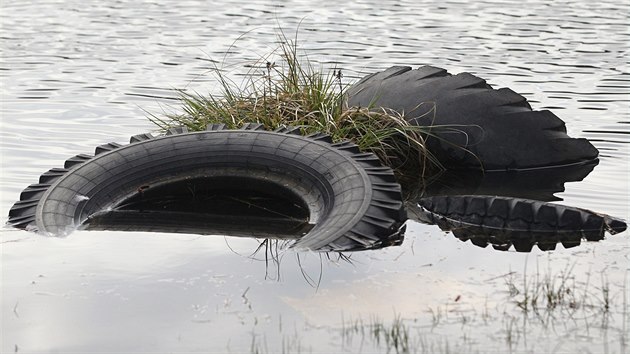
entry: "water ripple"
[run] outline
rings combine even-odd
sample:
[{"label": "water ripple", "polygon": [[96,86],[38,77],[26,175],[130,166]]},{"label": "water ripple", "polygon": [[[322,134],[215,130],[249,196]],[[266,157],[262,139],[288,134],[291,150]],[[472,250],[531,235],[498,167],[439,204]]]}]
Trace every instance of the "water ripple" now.
[{"label": "water ripple", "polygon": [[[85,3],[78,0],[41,0],[32,2],[4,2],[0,22],[2,37],[0,75],[2,79],[3,146],[10,147],[10,153],[4,153],[3,165],[10,173],[25,174],[16,166],[7,166],[8,155],[28,154],[17,148],[27,140],[64,147],[64,141],[74,141],[65,152],[70,154],[87,150],[109,138],[122,139],[152,127],[146,122],[145,111],[157,113],[176,108],[177,88],[202,93],[218,89],[212,70],[217,69],[239,81],[243,74],[256,69],[252,64],[279,46],[277,24],[283,27],[287,36],[293,38],[297,26],[299,41],[313,62],[327,70],[343,68],[345,82],[351,82],[366,74],[395,65],[432,65],[445,67],[452,73],[468,71],[485,78],[493,87],[509,87],[527,97],[536,109],[551,109],[564,120],[571,135],[592,139],[604,158],[628,163],[628,136],[628,112],[630,77],[627,58],[630,50],[630,34],[627,30],[628,2],[610,0],[598,2],[572,1],[568,3],[537,0],[524,3],[510,0],[418,2],[407,0],[394,4],[367,0],[352,1],[341,6],[337,1],[323,0],[314,5],[310,0],[295,0],[279,3],[229,0],[218,6],[202,1],[171,2],[160,0],[143,3],[106,1]],[[45,169],[51,165],[44,154],[36,163]]]}]

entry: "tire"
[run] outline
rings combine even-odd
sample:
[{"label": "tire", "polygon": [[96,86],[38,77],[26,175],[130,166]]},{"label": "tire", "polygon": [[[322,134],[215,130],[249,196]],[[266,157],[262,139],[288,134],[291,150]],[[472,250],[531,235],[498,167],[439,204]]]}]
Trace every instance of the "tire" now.
[{"label": "tire", "polygon": [[405,115],[406,119],[416,125],[434,127],[426,142],[428,149],[449,169],[483,169],[487,171],[508,171],[547,168],[578,164],[595,161],[599,152],[588,140],[571,138],[566,133],[565,123],[549,110],[534,111],[524,97],[507,88],[495,90],[482,79],[468,73],[452,75],[442,68],[426,66],[413,70],[409,67],[398,66],[366,76],[347,91],[348,106],[389,108]]},{"label": "tire", "polygon": [[429,224],[435,224],[445,231],[451,231],[455,236],[464,241],[469,240],[476,245],[482,247],[492,244],[496,249],[507,250],[512,244],[518,252],[530,252],[533,246],[537,245],[543,251],[554,249],[557,243],[561,243],[567,248],[579,245],[582,238],[591,241],[603,240],[606,231],[612,235],[625,231],[627,226],[625,221],[606,215],[579,208],[533,200],[507,197],[476,195],[462,195],[460,196],[437,196],[421,198],[412,213],[417,221]]},{"label": "tire", "polygon": [[308,222],[315,225],[307,233],[291,245],[298,248],[323,251],[332,250],[336,251],[375,248],[401,242],[405,228],[406,215],[399,185],[390,169],[382,166],[374,155],[362,152],[351,142],[333,143],[329,136],[321,134],[301,136],[298,128],[282,128],[274,132],[265,131],[260,124],[249,124],[238,130],[226,130],[223,125],[210,125],[206,131],[188,132],[186,128],[172,128],[164,136],[154,137],[150,133],[133,136],[127,146],[114,143],[97,146],[95,156],[79,155],[67,160],[63,168],[52,169],[41,176],[39,183],[27,187],[9,213],[9,223],[16,227],[54,235],[64,235],[87,224],[100,215],[114,212],[151,191],[184,181],[206,178],[223,183],[237,180],[229,188],[270,189],[272,193],[294,195],[308,208]]}]

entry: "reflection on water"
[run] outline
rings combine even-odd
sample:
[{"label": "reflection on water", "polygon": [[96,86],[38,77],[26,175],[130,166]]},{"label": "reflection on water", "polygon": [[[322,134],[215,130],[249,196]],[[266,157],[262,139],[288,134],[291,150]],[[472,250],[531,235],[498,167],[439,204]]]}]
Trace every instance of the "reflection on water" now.
[{"label": "reflection on water", "polygon": [[607,215],[598,214],[588,210],[575,208],[531,200],[491,196],[439,196],[420,199],[417,206],[411,213],[414,219],[424,223],[437,225],[443,230],[452,232],[454,236],[464,241],[470,240],[475,246],[484,247],[491,243],[496,250],[507,250],[513,245],[517,252],[531,252],[534,245],[538,245],[539,249],[544,251],[553,250],[559,242],[566,248],[578,246],[582,239],[597,241],[604,239],[605,231],[612,235],[625,231],[627,226],[625,222]]},{"label": "reflection on water", "polygon": [[[510,173],[502,172],[479,174],[469,172],[465,174],[449,173],[433,182],[423,189],[417,203],[410,203],[410,216],[413,220],[438,226],[445,231],[449,231],[456,237],[480,247],[485,247],[491,244],[496,250],[508,250],[512,245],[517,252],[531,252],[534,245],[544,251],[554,250],[560,242],[566,249],[580,245],[582,240],[595,241],[603,240],[606,232],[616,234],[626,230],[626,224],[623,220],[588,210],[553,204],[539,202],[563,200],[555,194],[563,192],[565,183],[581,181],[597,166],[596,162],[556,168]],[[529,211],[526,216],[515,211],[523,207]]]},{"label": "reflection on water", "polygon": [[493,172],[467,171],[463,172],[453,171],[448,171],[429,183],[421,189],[422,196],[447,195],[472,195],[470,194],[505,196],[545,201],[557,201],[562,199],[558,194],[565,191],[565,183],[581,181],[589,175],[597,165],[598,161],[554,168],[548,168],[536,170],[505,172]]},{"label": "reflection on water", "polygon": [[[630,74],[627,61],[630,44],[627,27],[628,1],[530,1],[486,0],[473,2],[449,1],[354,2],[292,0],[281,2],[227,0],[220,6],[208,1],[118,1],[38,0],[34,1],[5,1],[0,5],[2,102],[0,215],[5,217],[21,191],[43,172],[68,158],[112,139],[125,143],[128,137],[155,128],[145,119],[146,111],[158,114],[175,110],[173,88],[203,93],[218,88],[210,72],[216,65],[239,81],[239,75],[276,46],[275,30],[279,22],[290,34],[301,24],[299,38],[314,63],[342,68],[347,82],[394,65],[435,65],[456,73],[470,71],[497,87],[508,87],[526,96],[536,109],[550,109],[566,122],[570,136],[589,138],[600,151],[600,162],[591,173],[578,172],[572,177],[515,178],[467,176],[429,186],[427,195],[462,193],[512,195],[543,200],[562,199],[562,203],[629,219],[628,195]],[[229,248],[248,255],[261,244],[249,238],[224,238],[98,231],[76,233],[65,239],[42,237],[21,231],[2,229],[2,309],[0,352],[104,352],[158,351],[273,352],[289,347],[302,352],[387,351],[382,347],[355,340],[354,345],[339,342],[335,330],[351,318],[390,320],[395,312],[417,326],[409,334],[421,352],[627,352],[627,231],[603,241],[550,252],[495,252],[488,248],[471,247],[439,232],[437,226],[408,222],[407,240],[400,246],[352,254],[352,262],[319,262],[325,255],[301,253],[300,263],[311,279],[322,278],[316,291],[305,283],[294,254],[279,252],[282,269],[269,269],[281,279],[266,282],[263,251],[258,253],[261,262],[233,255]],[[547,266],[551,275],[571,264],[571,278],[587,301],[574,302],[540,321],[525,321],[514,304],[504,296],[506,274],[536,276],[538,264]],[[494,184],[511,184],[508,192]]]},{"label": "reflection on water", "polygon": [[[587,210],[540,202],[559,199],[554,194],[563,191],[565,182],[581,180],[592,171],[597,162],[566,167],[504,173],[485,173],[470,171],[465,175],[450,172],[415,191],[407,191],[410,196],[424,194],[417,202],[408,203],[413,221],[437,225],[443,230],[450,231],[457,237],[482,247],[492,244],[495,249],[506,250],[513,245],[518,252],[530,252],[535,244],[542,250],[553,250],[558,242],[568,248],[578,246],[583,238],[589,241],[603,240],[605,231],[615,234],[626,230],[623,221]],[[140,231],[210,235],[227,235],[262,239],[262,245],[278,239],[299,240],[315,226],[308,221],[308,209],[297,196],[247,191],[241,187],[235,190],[227,188],[234,181],[214,181],[210,183],[201,179],[169,184],[163,187],[143,190],[114,209],[91,215],[81,228],[87,230]],[[397,237],[370,247],[353,249],[357,251],[401,245],[404,238],[399,233]],[[335,252],[335,239],[321,249]]]},{"label": "reflection on water", "polygon": [[310,210],[303,200],[291,190],[281,188],[270,182],[258,181],[254,183],[241,177],[208,178],[191,178],[158,186],[143,186],[133,195],[122,201],[110,210],[101,211],[89,216],[87,222],[80,228],[90,230],[143,231],[182,233],[209,235],[221,235],[299,239],[315,226],[309,219]]},{"label": "reflection on water", "polygon": [[314,225],[302,220],[289,219],[282,217],[265,217],[245,216],[236,214],[232,215],[224,215],[197,213],[170,212],[139,210],[114,210],[92,215],[81,228],[85,230],[103,230],[131,232],[135,231],[169,233],[177,233],[207,235],[224,235],[245,237],[283,239],[298,239],[310,231]]},{"label": "reflection on water", "polygon": [[[407,191],[413,221],[437,225],[443,230],[450,231],[460,239],[482,247],[492,244],[495,249],[506,250],[513,246],[518,252],[530,252],[535,244],[542,250],[553,250],[559,242],[567,248],[578,246],[583,238],[589,241],[603,240],[605,230],[613,234],[626,230],[624,222],[605,215],[600,215],[587,210],[540,202],[560,199],[554,194],[564,191],[564,183],[583,180],[596,166],[597,162],[527,171],[486,173],[474,171],[464,173],[448,172],[416,190]],[[300,240],[314,225],[308,221],[308,209],[297,196],[247,191],[244,184],[217,180],[210,182],[199,179],[165,185],[160,188],[146,188],[114,209],[91,215],[81,229],[93,230],[172,232],[207,235],[227,235],[262,239],[261,244],[267,244],[277,239]],[[402,245],[404,235],[398,234],[397,238],[369,247],[352,249],[356,251]],[[329,245],[324,245],[321,250],[336,252],[334,239]],[[413,195],[424,195],[416,203]],[[235,185],[242,186],[235,189],[226,188]],[[286,242],[284,248],[289,247],[292,243]]]}]

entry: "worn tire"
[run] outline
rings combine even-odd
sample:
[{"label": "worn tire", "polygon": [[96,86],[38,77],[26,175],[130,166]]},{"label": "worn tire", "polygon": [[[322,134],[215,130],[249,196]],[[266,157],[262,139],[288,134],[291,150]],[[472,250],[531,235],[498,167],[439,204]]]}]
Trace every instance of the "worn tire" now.
[{"label": "worn tire", "polygon": [[588,140],[571,138],[567,134],[565,123],[549,110],[534,111],[524,97],[509,89],[494,89],[482,79],[469,73],[451,74],[440,68],[425,65],[413,71],[410,67],[396,66],[383,71],[369,75],[351,87],[347,92],[349,106],[389,108],[403,114],[411,123],[423,126],[433,126],[431,134],[427,136],[426,142],[428,150],[450,169],[482,169],[489,171],[524,170],[554,167],[586,163],[597,159],[598,151]]},{"label": "worn tire", "polygon": [[589,210],[528,199],[495,196],[473,195],[463,195],[459,196],[434,196],[419,199],[417,206],[411,213],[418,222],[438,225],[442,230],[449,231],[462,240],[470,240],[474,244],[481,247],[491,244],[498,249],[507,250],[512,244],[518,252],[529,252],[535,244],[542,250],[553,250],[557,243],[561,243],[567,248],[579,245],[582,238],[592,242],[604,239],[604,233],[616,234],[625,231],[627,226],[625,221],[603,214],[596,213]]},{"label": "worn tire", "polygon": [[382,166],[374,155],[362,152],[351,142],[333,143],[329,136],[321,134],[301,136],[297,128],[283,128],[273,132],[265,131],[260,124],[248,124],[240,130],[226,130],[223,125],[213,125],[203,132],[189,132],[184,128],[171,129],[166,135],[155,137],[147,133],[132,137],[128,145],[112,143],[96,147],[95,156],[79,155],[67,160],[63,168],[52,169],[41,176],[39,183],[27,187],[9,213],[9,223],[19,228],[32,229],[42,233],[63,235],[81,226],[93,215],[114,209],[147,186],[157,186],[197,177],[215,176],[260,179],[277,184],[302,197],[309,210],[311,221],[316,224],[309,232],[294,243],[295,247],[316,250],[344,250],[372,248],[402,240],[406,218],[400,187],[390,169]]}]

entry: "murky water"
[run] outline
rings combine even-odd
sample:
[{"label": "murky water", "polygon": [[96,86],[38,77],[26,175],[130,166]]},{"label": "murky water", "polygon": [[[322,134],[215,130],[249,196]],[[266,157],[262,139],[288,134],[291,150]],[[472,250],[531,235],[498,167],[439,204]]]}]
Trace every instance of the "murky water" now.
[{"label": "murky water", "polygon": [[[630,319],[628,304],[630,246],[626,232],[577,247],[546,252],[535,249],[530,253],[502,252],[462,242],[434,226],[410,222],[403,246],[349,255],[351,260],[280,250],[272,243],[262,245],[251,239],[122,232],[77,232],[66,238],[49,238],[11,229],[2,229],[1,346],[3,352],[349,352],[385,352],[405,349],[388,343],[376,323],[392,329],[400,318],[409,336],[410,352],[626,352]],[[2,28],[2,97],[0,214],[4,219],[22,189],[35,181],[41,173],[78,153],[91,153],[94,147],[108,141],[126,142],[129,136],[155,129],[145,116],[177,109],[175,88],[207,92],[217,88],[210,70],[220,65],[237,81],[252,63],[276,48],[278,24],[291,36],[299,26],[299,42],[323,68],[342,67],[347,82],[392,65],[433,65],[455,72],[470,71],[497,87],[509,87],[529,98],[536,109],[551,109],[566,122],[571,137],[588,137],[601,152],[600,164],[582,181],[569,183],[556,195],[563,203],[629,219],[630,78],[628,61],[630,5],[624,1],[556,1],[400,2],[393,4],[368,0],[346,3],[327,1],[250,2],[156,1],[4,1],[0,21]],[[549,284],[567,300],[555,308],[525,312],[515,303],[538,284]]]}]

